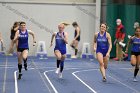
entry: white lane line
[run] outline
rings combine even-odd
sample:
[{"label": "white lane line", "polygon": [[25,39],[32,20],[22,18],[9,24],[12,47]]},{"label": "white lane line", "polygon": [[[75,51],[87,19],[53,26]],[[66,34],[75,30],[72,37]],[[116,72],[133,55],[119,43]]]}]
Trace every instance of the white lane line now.
[{"label": "white lane line", "polygon": [[7,68],[8,69],[13,68],[17,68],[15,67],[0,67],[0,69]]},{"label": "white lane line", "polygon": [[125,69],[123,70],[128,69],[126,70],[131,69],[133,68],[131,68],[117,68],[120,69]]},{"label": "white lane line", "polygon": [[94,93],[98,93],[96,91],[87,84],[75,74],[81,72],[96,70],[100,70],[98,69],[90,69],[88,70],[82,70],[73,72],[72,75],[75,77],[83,84]]},{"label": "white lane line", "polygon": [[[56,88],[55,88],[53,84],[49,78],[46,73],[51,72],[57,70],[55,69],[53,70],[48,70],[44,72],[44,75],[51,86],[55,93],[59,93]],[[67,70],[78,69],[80,68],[66,68],[68,69],[64,69]]]},{"label": "white lane line", "polygon": [[[48,71],[46,71],[45,71],[44,74],[47,80],[51,86],[55,93],[59,93],[58,92],[52,83],[49,78],[46,74],[46,72],[47,72],[48,72]],[[49,70],[50,73],[50,71],[55,71],[53,70]]]},{"label": "white lane line", "polygon": [[18,89],[17,78],[17,74],[16,76],[17,71],[14,72],[15,84],[15,93],[18,93]]},{"label": "white lane line", "polygon": [[[17,69],[15,72],[14,70],[14,74],[15,84],[15,93],[18,93],[18,88],[17,75],[17,71],[18,73]],[[35,68],[33,68],[28,69],[31,70]]]},{"label": "white lane line", "polygon": [[38,73],[40,76],[43,82],[47,89],[48,89],[49,93],[51,93],[51,89],[50,89],[42,75],[42,74],[39,70],[39,69],[33,60],[32,59],[32,64],[33,64],[36,70],[37,72],[38,70]]},{"label": "white lane line", "polygon": [[6,56],[5,68],[4,66],[5,69],[4,74],[4,78],[3,89],[3,93],[6,93],[6,85],[7,73],[7,66],[8,60],[7,62],[7,58]]},{"label": "white lane line", "polygon": [[[0,67],[5,67],[5,65],[0,65]],[[13,67],[15,65],[6,65],[11,67],[12,66]]]},{"label": "white lane line", "polygon": [[109,77],[121,84],[126,87],[130,89],[131,90],[135,91],[135,93],[139,93],[140,92],[135,89],[131,87],[120,81],[116,79],[109,75],[107,76]]},{"label": "white lane line", "polygon": [[[87,86],[87,84],[79,78],[76,74],[77,73],[89,71],[98,70],[100,69],[88,69],[90,70],[86,70],[76,71],[72,73],[76,78],[86,86]],[[139,93],[140,92],[131,87],[120,81],[116,79],[109,75],[106,75],[111,78],[115,81],[126,87],[131,90],[137,92],[135,93]],[[94,91],[93,93],[95,93]],[[123,68],[122,67],[122,69],[123,69]],[[129,69],[129,68],[128,67],[128,69]]]}]

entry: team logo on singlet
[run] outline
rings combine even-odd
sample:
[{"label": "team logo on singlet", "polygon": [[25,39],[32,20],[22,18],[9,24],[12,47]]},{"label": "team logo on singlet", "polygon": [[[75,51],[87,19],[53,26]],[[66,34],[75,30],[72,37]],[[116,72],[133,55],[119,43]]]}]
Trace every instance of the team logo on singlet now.
[{"label": "team logo on singlet", "polygon": [[100,38],[96,39],[100,42],[106,42],[108,40],[104,39],[98,39]]},{"label": "team logo on singlet", "polygon": [[22,38],[28,37],[28,35],[20,35],[21,39]]},{"label": "team logo on singlet", "polygon": [[140,44],[140,42],[135,41],[132,43],[136,44]]}]

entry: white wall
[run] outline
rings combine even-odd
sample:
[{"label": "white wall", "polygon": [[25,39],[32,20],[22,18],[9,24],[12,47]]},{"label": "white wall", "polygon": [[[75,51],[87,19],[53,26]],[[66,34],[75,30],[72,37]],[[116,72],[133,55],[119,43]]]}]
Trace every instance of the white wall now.
[{"label": "white wall", "polygon": [[[26,4],[18,3],[0,3],[0,31],[2,34],[6,48],[7,50],[10,44],[10,29],[14,22],[17,21],[25,21],[27,24],[27,28],[30,29],[35,32],[37,42],[38,41],[42,41],[42,40],[46,42],[46,46],[49,57],[50,56],[54,55],[53,52],[53,48],[49,48],[51,36],[52,35],[48,32],[42,27],[40,26],[44,26],[47,29],[51,29],[53,32],[58,31],[57,26],[59,23],[65,21],[71,23],[76,20],[79,24],[81,28],[81,40],[79,48],[81,49],[82,47],[83,42],[88,42],[92,43],[94,31],[95,31],[95,18],[88,14],[88,13],[92,13],[93,15],[96,13],[95,8],[96,8],[94,4],[90,5],[79,5],[78,7],[74,5],[68,4],[67,5],[63,4],[32,4],[24,3]],[[74,28],[71,26],[68,27],[64,30],[67,31],[69,35],[69,43],[72,41],[74,33]],[[36,47],[33,47],[32,44],[32,40],[30,36],[30,53],[31,55],[35,55],[36,49]],[[86,12],[86,13],[83,12],[87,11]]]}]

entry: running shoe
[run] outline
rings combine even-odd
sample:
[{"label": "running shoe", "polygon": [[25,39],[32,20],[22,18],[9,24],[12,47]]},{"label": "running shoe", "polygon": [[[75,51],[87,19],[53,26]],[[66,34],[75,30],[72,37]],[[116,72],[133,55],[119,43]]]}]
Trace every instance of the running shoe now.
[{"label": "running shoe", "polygon": [[113,60],[118,61],[120,60],[117,58],[113,58]]},{"label": "running shoe", "polygon": [[21,72],[20,74],[19,72],[18,79],[19,80],[20,80],[22,76]]},{"label": "running shoe", "polygon": [[60,74],[59,72],[59,78],[62,78],[63,77],[61,72]]},{"label": "running shoe", "polygon": [[55,72],[57,75],[60,71],[60,68],[57,68]]},{"label": "running shoe", "polygon": [[13,56],[13,54],[11,53],[5,55],[9,56]]},{"label": "running shoe", "polygon": [[77,58],[75,55],[73,56],[70,57],[72,58]]},{"label": "running shoe", "polygon": [[24,63],[24,68],[27,72],[28,69],[27,68],[27,63]]},{"label": "running shoe", "polygon": [[128,54],[124,54],[124,57],[128,57]]},{"label": "running shoe", "polygon": [[104,76],[102,81],[105,82],[107,81],[105,77]]},{"label": "running shoe", "polygon": [[133,82],[137,82],[138,81],[135,76],[133,79]]}]

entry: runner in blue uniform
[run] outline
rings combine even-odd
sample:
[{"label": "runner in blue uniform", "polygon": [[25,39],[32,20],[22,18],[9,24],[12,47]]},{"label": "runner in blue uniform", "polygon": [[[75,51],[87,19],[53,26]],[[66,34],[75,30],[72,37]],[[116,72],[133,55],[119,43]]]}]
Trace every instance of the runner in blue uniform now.
[{"label": "runner in blue uniform", "polygon": [[28,42],[28,38],[29,34],[32,35],[33,39],[33,44],[37,42],[35,42],[35,37],[33,32],[31,30],[27,30],[26,27],[26,23],[24,22],[20,22],[20,29],[16,32],[14,40],[15,43],[18,39],[17,56],[18,54],[18,66],[19,74],[18,79],[21,79],[22,73],[21,74],[22,66],[22,58],[24,62],[24,67],[26,71],[27,69],[27,60],[29,47]]},{"label": "runner in blue uniform", "polygon": [[103,78],[103,82],[106,82],[106,77],[105,70],[107,67],[108,61],[110,54],[110,52],[112,48],[111,36],[110,35],[107,31],[107,27],[108,28],[106,24],[104,23],[103,22],[100,26],[100,32],[95,33],[93,45],[94,45],[94,52],[96,52],[96,56],[98,61],[100,65],[100,70]]},{"label": "runner in blue uniform", "polygon": [[131,65],[134,66],[135,66],[134,75],[133,81],[136,82],[137,81],[136,77],[138,73],[139,69],[140,61],[140,27],[137,27],[135,31],[135,35],[130,38],[130,41],[127,47],[126,48],[126,54],[128,51],[129,45],[132,44],[131,53]]},{"label": "runner in blue uniform", "polygon": [[66,44],[68,44],[68,41],[67,32],[64,32],[65,25],[63,24],[61,24],[58,26],[59,32],[55,33],[52,35],[51,44],[50,46],[54,45],[53,44],[53,40],[55,37],[55,44],[54,53],[57,59],[57,66],[56,73],[59,74],[59,78],[62,78],[62,74],[64,66],[64,62],[66,55]]}]

